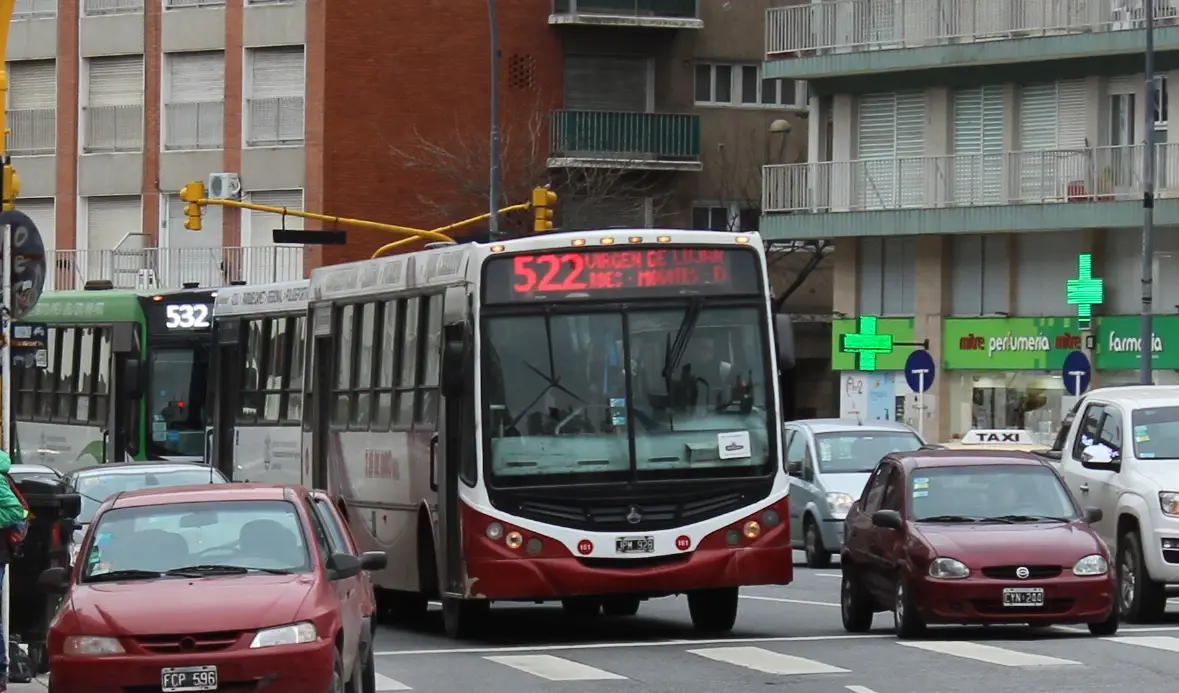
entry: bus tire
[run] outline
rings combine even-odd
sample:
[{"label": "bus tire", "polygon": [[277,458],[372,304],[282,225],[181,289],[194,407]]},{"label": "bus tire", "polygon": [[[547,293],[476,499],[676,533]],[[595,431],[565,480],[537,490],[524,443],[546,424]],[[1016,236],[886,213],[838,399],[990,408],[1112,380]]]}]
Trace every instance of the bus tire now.
[{"label": "bus tire", "polygon": [[447,636],[453,639],[466,639],[478,635],[487,617],[491,603],[485,600],[469,600],[445,596],[441,598],[444,627]]},{"label": "bus tire", "polygon": [[419,582],[419,592],[424,600],[437,599],[440,592],[440,586],[439,575],[432,524],[429,513],[424,508],[419,511],[417,534],[417,551]]},{"label": "bus tire", "polygon": [[738,608],[738,587],[700,590],[688,593],[688,601],[690,614],[693,625],[699,632],[714,634],[727,633],[734,627]]}]

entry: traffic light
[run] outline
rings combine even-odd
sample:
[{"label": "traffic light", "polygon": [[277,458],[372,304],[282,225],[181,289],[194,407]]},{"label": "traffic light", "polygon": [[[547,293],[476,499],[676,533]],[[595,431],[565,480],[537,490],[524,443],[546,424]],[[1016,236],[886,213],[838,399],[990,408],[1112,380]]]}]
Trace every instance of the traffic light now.
[{"label": "traffic light", "polygon": [[14,209],[16,199],[20,192],[20,178],[11,164],[7,164],[3,166],[2,177],[0,184],[3,188],[3,202],[2,207],[5,212]]},{"label": "traffic light", "polygon": [[204,183],[200,181],[195,181],[187,184],[179,191],[180,199],[185,202],[184,211],[186,218],[184,225],[185,229],[192,231],[198,231],[202,229],[201,220],[202,210],[200,202],[206,198],[206,189]]},{"label": "traffic light", "polygon": [[546,187],[537,187],[532,190],[532,205],[534,213],[534,232],[542,232],[554,229],[553,221],[554,207],[557,201],[557,195]]}]

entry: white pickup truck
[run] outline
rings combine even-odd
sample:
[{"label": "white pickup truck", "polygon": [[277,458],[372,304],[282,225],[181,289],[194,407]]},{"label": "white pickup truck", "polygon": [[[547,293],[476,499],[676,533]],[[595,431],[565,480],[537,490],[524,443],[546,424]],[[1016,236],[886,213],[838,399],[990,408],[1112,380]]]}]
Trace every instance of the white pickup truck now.
[{"label": "white pickup truck", "polygon": [[1071,492],[1083,507],[1097,507],[1103,511],[1103,518],[1093,526],[1115,555],[1120,610],[1124,619],[1134,624],[1159,621],[1165,609],[1168,589],[1179,589],[1179,386],[1124,386],[1097,389],[1085,394],[1066,418],[1053,450],[1040,454],[1060,461],[1059,470]]}]

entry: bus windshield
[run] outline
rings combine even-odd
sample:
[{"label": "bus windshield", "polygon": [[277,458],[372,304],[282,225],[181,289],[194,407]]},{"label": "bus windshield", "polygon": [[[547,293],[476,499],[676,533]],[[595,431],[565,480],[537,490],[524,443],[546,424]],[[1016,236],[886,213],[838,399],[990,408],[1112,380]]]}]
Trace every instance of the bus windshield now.
[{"label": "bus windshield", "polygon": [[174,348],[158,348],[152,351],[149,393],[149,413],[151,417],[149,451],[152,457],[194,456],[199,457],[205,453],[205,414],[206,384],[208,377],[208,354],[203,346],[194,345]]},{"label": "bus windshield", "polygon": [[759,476],[769,472],[772,406],[766,361],[768,339],[760,309],[751,304],[708,304],[699,299],[691,306],[494,316],[485,321],[484,394],[491,482],[503,486],[660,479]]}]

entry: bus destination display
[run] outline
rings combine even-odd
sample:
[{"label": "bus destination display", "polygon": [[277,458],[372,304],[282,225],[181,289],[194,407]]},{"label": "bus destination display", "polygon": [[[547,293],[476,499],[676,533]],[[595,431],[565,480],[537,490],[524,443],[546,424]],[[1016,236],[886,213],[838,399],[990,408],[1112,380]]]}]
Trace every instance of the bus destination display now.
[{"label": "bus destination display", "polygon": [[520,302],[540,298],[634,298],[660,295],[703,294],[711,295],[757,293],[759,280],[754,255],[750,250],[689,247],[635,249],[615,248],[582,250],[578,249],[539,254],[523,254],[489,259],[486,269],[486,299],[490,302]]}]

